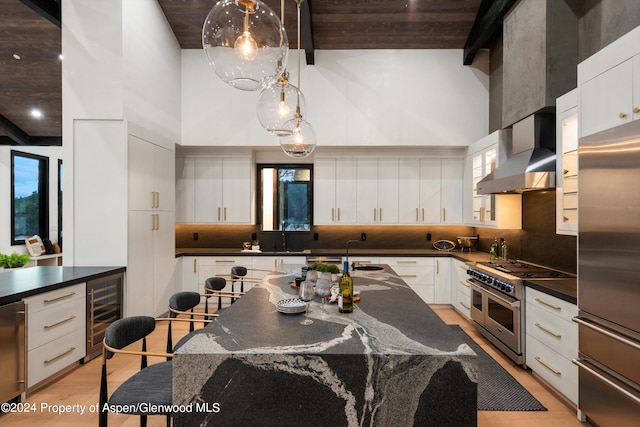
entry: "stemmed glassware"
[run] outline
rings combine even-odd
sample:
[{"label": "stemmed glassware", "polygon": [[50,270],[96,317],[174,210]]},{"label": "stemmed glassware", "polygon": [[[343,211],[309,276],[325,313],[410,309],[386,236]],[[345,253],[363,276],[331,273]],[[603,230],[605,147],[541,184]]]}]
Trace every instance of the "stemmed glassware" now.
[{"label": "stemmed glassware", "polygon": [[310,302],[314,296],[314,284],[309,281],[304,281],[300,283],[299,297],[305,304],[305,318],[299,323],[303,325],[308,325],[313,324],[313,320],[309,319],[307,315],[310,307]]}]

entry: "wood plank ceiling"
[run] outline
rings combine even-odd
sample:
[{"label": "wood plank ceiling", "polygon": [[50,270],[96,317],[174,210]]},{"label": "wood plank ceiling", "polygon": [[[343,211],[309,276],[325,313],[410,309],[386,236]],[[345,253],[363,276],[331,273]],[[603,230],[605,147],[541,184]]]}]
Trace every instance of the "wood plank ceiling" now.
[{"label": "wood plank ceiling", "polygon": [[[59,0],[0,0],[0,144],[50,144],[61,143],[61,64],[58,56],[61,52],[60,28],[51,22],[49,12],[59,5]],[[313,49],[461,49],[465,46],[479,9],[487,8],[494,0],[305,0],[302,4],[302,39],[308,62],[314,63]],[[163,11],[182,49],[200,49],[202,25],[215,0],[157,0]],[[297,46],[297,12],[294,0],[285,0],[285,25],[291,49]],[[281,10],[280,0],[264,0],[279,15]],[[43,113],[42,119],[33,119],[30,115],[31,108],[40,108]],[[14,59],[13,53],[20,55],[21,59]]]}]

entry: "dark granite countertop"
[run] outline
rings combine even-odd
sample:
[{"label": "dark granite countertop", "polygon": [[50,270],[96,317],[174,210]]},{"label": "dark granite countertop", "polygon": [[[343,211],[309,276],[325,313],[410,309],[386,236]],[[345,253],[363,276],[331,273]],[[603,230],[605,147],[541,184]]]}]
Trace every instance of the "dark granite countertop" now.
[{"label": "dark granite countertop", "polygon": [[49,291],[113,274],[126,271],[126,267],[70,267],[48,266],[35,266],[37,267],[22,268],[6,270],[0,272],[0,305],[12,303],[20,300],[26,297]]},{"label": "dark granite countertop", "polygon": [[556,279],[534,280],[525,280],[524,282],[525,286],[530,287],[539,291],[577,305],[577,278],[572,278],[570,279]]}]

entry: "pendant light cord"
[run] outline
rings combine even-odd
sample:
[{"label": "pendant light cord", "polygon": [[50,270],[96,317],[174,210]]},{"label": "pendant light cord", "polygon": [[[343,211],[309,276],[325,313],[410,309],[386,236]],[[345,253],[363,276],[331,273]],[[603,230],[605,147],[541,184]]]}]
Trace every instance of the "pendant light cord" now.
[{"label": "pendant light cord", "polygon": [[301,4],[303,0],[296,0],[297,6],[297,25],[298,63],[297,90],[297,100],[296,115],[300,117],[300,98],[301,86],[300,82],[301,68],[301,24]]}]

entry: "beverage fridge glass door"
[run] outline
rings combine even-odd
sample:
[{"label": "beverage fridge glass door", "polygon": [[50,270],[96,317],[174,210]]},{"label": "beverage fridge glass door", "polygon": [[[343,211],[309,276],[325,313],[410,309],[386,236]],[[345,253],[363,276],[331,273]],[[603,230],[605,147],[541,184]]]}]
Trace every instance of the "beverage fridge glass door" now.
[{"label": "beverage fridge glass door", "polygon": [[3,403],[21,395],[25,390],[25,306],[23,302],[17,302],[10,304],[0,306],[0,397],[0,403]]}]

